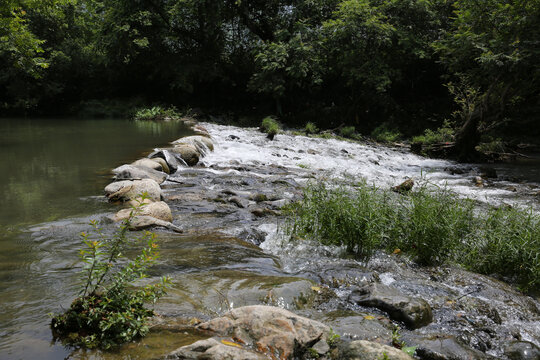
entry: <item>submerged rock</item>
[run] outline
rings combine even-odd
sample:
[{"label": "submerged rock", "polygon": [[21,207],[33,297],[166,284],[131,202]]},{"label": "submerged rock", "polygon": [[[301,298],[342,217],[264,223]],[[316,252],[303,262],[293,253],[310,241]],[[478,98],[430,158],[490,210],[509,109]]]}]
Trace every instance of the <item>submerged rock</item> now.
[{"label": "submerged rock", "polygon": [[394,360],[412,360],[413,358],[404,352],[395,348],[374,342],[362,340],[358,340],[352,342],[343,344],[339,349],[339,354],[338,359],[349,360],[379,360],[383,359]]},{"label": "submerged rock", "polygon": [[416,353],[421,359],[430,360],[448,360],[465,359],[469,360],[494,359],[494,358],[479,351],[468,347],[458,342],[453,336],[439,335],[440,336],[434,335],[423,339],[415,339],[414,341],[417,346]]},{"label": "submerged rock", "polygon": [[185,163],[189,166],[194,166],[199,162],[200,154],[196,147],[190,144],[180,144],[172,148],[171,152],[178,154]]},{"label": "submerged rock", "polygon": [[[321,351],[330,350],[327,344],[330,328],[322,323],[299,316],[287,310],[268,306],[257,305],[238,308],[231,311],[223,316],[198,325],[197,329],[219,338],[232,338],[243,347],[245,346],[256,350],[258,353],[267,355],[267,358],[292,359],[296,357],[300,357],[314,346]],[[196,349],[198,345],[203,345],[199,341],[191,346]],[[223,359],[223,357],[203,357],[207,359]],[[175,352],[183,350],[181,348]]]},{"label": "submerged rock", "polygon": [[365,306],[378,308],[388,313],[390,317],[394,320],[403,322],[406,326],[412,329],[416,329],[428,325],[433,319],[431,308],[425,300],[418,298],[407,296],[396,289],[379,283],[375,283],[365,287],[353,290],[349,297],[349,301]]},{"label": "submerged rock", "polygon": [[[143,216],[148,216],[168,222],[172,222],[173,218],[172,215],[171,210],[165,202],[161,201],[159,202],[152,202],[144,205],[136,209],[136,215]],[[122,209],[115,215],[114,220],[117,221],[121,221],[129,218],[131,213],[135,209]]]},{"label": "submerged rock", "polygon": [[147,193],[147,198],[153,201],[160,201],[161,197],[161,189],[159,185],[156,181],[149,179],[144,179],[140,180],[127,180],[114,182],[106,186],[104,190],[107,198],[111,201],[126,201],[135,200],[141,197],[143,193]]},{"label": "submerged rock", "polygon": [[243,346],[232,341],[219,341],[213,338],[198,341],[193,344],[179,348],[163,358],[167,360],[178,359],[183,359],[232,360],[268,360],[269,358],[265,355],[243,347]]},{"label": "submerged rock", "polygon": [[535,345],[529,342],[524,341],[516,342],[518,341],[508,344],[505,350],[505,354],[509,359],[514,360],[536,360],[540,359],[540,349]]},{"label": "submerged rock", "polygon": [[151,179],[155,181],[159,184],[163,183],[167,179],[167,174],[160,171],[157,171],[145,166],[123,165],[112,170],[115,175],[115,180],[130,180]]}]

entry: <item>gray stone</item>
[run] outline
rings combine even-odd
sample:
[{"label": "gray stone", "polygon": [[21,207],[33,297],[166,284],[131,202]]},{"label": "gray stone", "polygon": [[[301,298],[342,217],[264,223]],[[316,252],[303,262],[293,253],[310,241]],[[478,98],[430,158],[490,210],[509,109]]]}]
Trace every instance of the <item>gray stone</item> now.
[{"label": "gray stone", "polygon": [[135,216],[131,221],[129,227],[130,230],[135,231],[143,230],[152,227],[163,227],[178,233],[183,233],[183,229],[169,222],[165,221],[149,216]]},{"label": "gray stone", "polygon": [[115,175],[115,180],[130,180],[151,179],[155,181],[159,184],[163,183],[167,179],[167,174],[163,173],[164,172],[154,170],[150,168],[143,166],[127,165],[123,165],[112,170]]},{"label": "gray stone", "polygon": [[190,144],[180,144],[171,149],[171,153],[172,152],[179,155],[184,162],[189,166],[194,166],[199,162],[200,154],[196,147]]},{"label": "gray stone", "polygon": [[505,350],[505,355],[512,360],[536,360],[540,359],[540,350],[535,344],[528,342],[524,341],[516,342],[518,341],[508,344]]},{"label": "gray stone", "polygon": [[171,210],[165,202],[161,201],[159,202],[151,202],[143,205],[134,209],[123,209],[118,212],[115,216],[114,221],[121,221],[129,218],[133,210],[135,215],[142,216],[148,216],[168,222],[172,222],[173,218],[172,215]]},{"label": "gray stone", "polygon": [[349,360],[379,360],[383,359],[396,360],[412,360],[413,358],[404,352],[390,346],[363,340],[359,340],[348,343],[346,343],[339,347],[339,354],[338,359]]},{"label": "gray stone", "polygon": [[149,179],[145,179],[141,180],[127,180],[114,182],[108,185],[104,190],[107,198],[111,201],[126,201],[135,200],[141,197],[143,193],[147,193],[147,198],[153,201],[160,201],[161,197],[161,189],[159,185],[156,181]]},{"label": "gray stone", "polygon": [[131,165],[142,167],[146,167],[157,171],[163,171],[163,166],[159,163],[151,159],[145,158],[134,161]]},{"label": "gray stone", "polygon": [[226,345],[229,343],[216,340],[218,339],[210,338],[212,339],[201,340],[187,346],[182,347],[174,351],[165,357],[164,359],[170,360],[177,359],[195,359],[218,360],[268,360],[268,357],[244,347],[239,344],[236,346],[232,345]]},{"label": "gray stone", "polygon": [[169,173],[174,173],[180,168],[186,166],[185,161],[181,158],[179,154],[176,154],[168,150],[162,149],[157,149],[148,156],[152,159],[159,158],[165,160],[169,168]]},{"label": "gray stone", "polygon": [[214,151],[214,145],[212,141],[209,137],[201,136],[190,136],[181,138],[171,143],[175,145],[182,144],[189,144],[195,146],[200,153],[206,155],[210,151]]},{"label": "gray stone", "polygon": [[170,174],[170,169],[165,159],[164,159],[160,157],[156,157],[151,159],[150,160],[155,162],[162,166],[162,171],[168,174]]},{"label": "gray stone", "polygon": [[402,321],[407,326],[412,329],[416,329],[428,325],[433,319],[431,308],[425,300],[418,298],[407,296],[396,289],[379,283],[375,283],[362,288],[353,290],[349,297],[349,301],[365,306],[374,307],[387,312],[393,320]]},{"label": "gray stone", "polygon": [[441,335],[433,335],[427,338],[415,340],[415,345],[417,345],[416,353],[421,359],[432,360],[456,360],[465,359],[470,360],[493,359],[493,357],[487,355],[477,350],[473,349],[458,342],[453,336]]},{"label": "gray stone", "polygon": [[241,208],[245,208],[248,207],[249,203],[249,201],[248,200],[237,196],[234,196],[230,198],[229,201],[230,202],[236,205]]}]

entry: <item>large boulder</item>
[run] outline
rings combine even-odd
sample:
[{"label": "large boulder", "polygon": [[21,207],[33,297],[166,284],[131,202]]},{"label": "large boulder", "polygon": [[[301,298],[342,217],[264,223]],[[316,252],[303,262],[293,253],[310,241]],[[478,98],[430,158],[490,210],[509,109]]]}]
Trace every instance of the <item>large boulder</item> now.
[{"label": "large boulder", "polygon": [[540,350],[537,346],[532,343],[524,341],[516,341],[508,344],[505,349],[505,354],[509,359],[514,360],[535,360],[540,359]]},{"label": "large boulder", "polygon": [[135,209],[123,209],[118,212],[117,213],[114,218],[115,221],[120,221],[128,219],[133,211],[135,211],[134,215],[148,216],[168,222],[172,222],[173,219],[170,207],[164,202],[160,201],[161,202],[151,202],[143,205]]},{"label": "large boulder", "polygon": [[190,144],[178,144],[171,149],[171,152],[179,155],[182,160],[189,166],[194,166],[199,162],[200,154],[196,147]]},{"label": "large boulder", "polygon": [[424,338],[415,338],[411,341],[417,346],[416,353],[420,358],[425,359],[449,360],[460,359],[480,360],[489,359],[494,359],[493,357],[460,343],[455,337],[442,334],[433,334]]},{"label": "large boulder", "polygon": [[185,166],[185,161],[181,158],[180,154],[177,154],[165,149],[155,149],[155,151],[149,155],[149,159],[163,159],[167,164],[169,169],[169,173],[174,173],[180,168]]},{"label": "large boulder", "polygon": [[[263,354],[270,358],[291,359],[298,357],[314,348],[323,351],[330,351],[326,342],[330,333],[330,328],[322,323],[299,316],[287,310],[268,306],[256,305],[234,309],[223,316],[198,325],[197,329],[215,337],[235,340],[239,347],[256,350],[259,354]],[[190,346],[196,348],[208,344],[200,341]],[[196,357],[208,359],[222,359],[222,357],[209,356]],[[182,351],[182,347],[175,352]],[[260,357],[252,357],[251,359],[257,359]]]},{"label": "large boulder", "polygon": [[358,340],[349,343],[345,343],[340,347],[338,359],[349,360],[378,360],[382,359],[395,360],[412,360],[413,358],[404,352],[395,348],[374,342],[362,340]]},{"label": "large boulder", "polygon": [[167,179],[167,174],[163,173],[164,172],[154,170],[145,166],[127,165],[123,165],[112,170],[115,175],[115,180],[130,180],[151,179],[155,181],[159,184],[163,183]]},{"label": "large boulder", "polygon": [[154,158],[148,159],[161,165],[162,171],[168,174],[170,174],[170,169],[166,160],[160,157],[156,157]]},{"label": "large boulder", "polygon": [[378,283],[374,283],[365,287],[354,289],[349,296],[349,301],[365,306],[378,308],[388,313],[390,317],[394,320],[403,322],[408,328],[415,329],[428,325],[433,319],[431,308],[425,300],[405,295],[395,288]]},{"label": "large boulder", "polygon": [[143,193],[146,193],[148,199],[155,201],[160,201],[161,197],[161,189],[159,185],[156,181],[149,179],[144,179],[142,180],[127,180],[114,182],[105,187],[104,191],[107,198],[111,201],[130,201],[139,199]]},{"label": "large boulder", "polygon": [[213,142],[210,138],[203,136],[188,136],[174,141],[172,144],[176,145],[183,144],[189,144],[195,146],[201,154],[205,154],[209,151],[214,151],[214,146]]},{"label": "large boulder", "polygon": [[169,222],[162,220],[149,216],[140,215],[133,217],[129,225],[129,229],[133,231],[137,231],[146,229],[152,227],[162,227],[178,233],[183,233],[183,229]]},{"label": "large boulder", "polygon": [[163,171],[163,166],[158,162],[153,160],[153,159],[152,159],[145,158],[134,161],[131,165],[142,167],[146,167],[157,171]]}]

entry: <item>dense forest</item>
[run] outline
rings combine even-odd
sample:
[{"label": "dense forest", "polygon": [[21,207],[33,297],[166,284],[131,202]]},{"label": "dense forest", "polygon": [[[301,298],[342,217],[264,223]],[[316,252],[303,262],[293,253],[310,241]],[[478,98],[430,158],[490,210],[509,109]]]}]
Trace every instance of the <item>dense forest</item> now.
[{"label": "dense forest", "polygon": [[539,135],[540,86],[540,0],[156,0],[3,0],[0,5],[0,115],[48,115],[71,114],[90,108],[160,104],[199,108],[222,113],[245,114],[275,114],[289,124],[302,125],[310,120],[324,129],[348,124],[367,134],[377,127],[397,128],[408,137],[449,123],[457,129],[455,140],[463,157],[487,134],[504,134],[506,138]]}]

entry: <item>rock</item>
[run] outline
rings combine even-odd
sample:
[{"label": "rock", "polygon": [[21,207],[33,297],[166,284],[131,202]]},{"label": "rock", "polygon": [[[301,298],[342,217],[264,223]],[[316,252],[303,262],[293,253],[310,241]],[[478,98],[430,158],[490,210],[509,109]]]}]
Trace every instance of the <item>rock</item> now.
[{"label": "rock", "polygon": [[321,154],[317,151],[313,149],[308,149],[307,152],[308,154],[313,155],[318,155]]},{"label": "rock", "polygon": [[[136,209],[136,215],[144,216],[148,216],[168,222],[172,222],[173,218],[172,215],[171,210],[165,202],[161,201],[159,202],[152,202],[148,204],[143,205]],[[114,220],[118,222],[129,218],[130,214],[135,209],[123,209],[118,212],[115,216]]]},{"label": "rock", "polygon": [[392,187],[392,191],[400,193],[404,193],[408,192],[413,189],[414,183],[414,179],[410,178],[412,179],[408,179],[399,185]]},{"label": "rock", "polygon": [[266,195],[262,193],[257,193],[255,194],[251,194],[250,196],[250,200],[252,200],[258,203],[260,202],[267,201],[268,199]]},{"label": "rock", "polygon": [[230,198],[229,201],[230,202],[236,205],[241,208],[245,208],[248,207],[249,203],[249,201],[248,200],[237,196],[234,196]]},{"label": "rock", "polygon": [[349,343],[345,343],[339,347],[339,354],[338,359],[357,360],[379,360],[383,359],[396,360],[412,360],[413,358],[404,352],[395,348],[385,345],[373,342],[362,340],[358,340]]},{"label": "rock", "polygon": [[290,204],[291,202],[291,200],[287,199],[279,199],[281,200],[277,200],[269,202],[269,205],[273,208],[278,210]]},{"label": "rock", "polygon": [[262,217],[276,215],[276,216],[280,215],[280,212],[278,211],[265,208],[254,208],[250,210],[251,213],[257,217]]},{"label": "rock", "polygon": [[107,198],[111,201],[127,201],[139,199],[143,193],[147,193],[147,198],[153,201],[160,201],[161,197],[161,189],[159,185],[156,181],[149,179],[143,179],[141,180],[129,180],[114,182],[105,187],[105,193]]},{"label": "rock", "polygon": [[416,353],[421,359],[434,360],[444,360],[465,359],[470,360],[491,359],[493,358],[477,350],[468,347],[459,343],[453,336],[439,335],[440,336],[435,335],[425,339],[416,340],[414,345],[417,345]]},{"label": "rock", "polygon": [[402,321],[407,326],[412,329],[416,329],[428,325],[433,319],[431,308],[425,300],[408,296],[403,294],[397,289],[378,283],[374,283],[366,287],[353,290],[349,297],[349,301],[365,306],[374,307],[387,312],[392,319],[398,321]]},{"label": "rock", "polygon": [[167,360],[177,359],[181,359],[232,360],[268,360],[268,357],[264,355],[243,347],[241,344],[231,345],[235,342],[229,341],[222,342],[212,338],[211,339],[201,340],[190,345],[179,348],[163,358]]},{"label": "rock", "polygon": [[156,162],[161,165],[162,169],[162,171],[168,174],[170,174],[170,169],[165,159],[164,159],[160,157],[156,157],[149,160]]},{"label": "rock", "polygon": [[484,182],[482,178],[480,176],[476,176],[473,181],[475,185],[475,186],[479,187],[483,187],[484,186]]},{"label": "rock", "polygon": [[334,331],[336,333],[340,335],[342,339],[358,340],[359,339],[384,343],[389,343],[392,338],[393,325],[390,319],[379,315],[348,313],[344,313],[338,310],[338,311],[328,313],[320,320],[324,323],[330,326]]},{"label": "rock", "polygon": [[523,341],[518,342],[513,342],[508,344],[505,350],[505,354],[509,359],[514,360],[536,360],[540,359],[540,349],[534,344],[529,342]]},{"label": "rock", "polygon": [[201,136],[210,137],[210,135],[207,129],[204,127],[200,125],[197,124],[192,127],[192,129],[193,131]]},{"label": "rock", "polygon": [[159,184],[163,183],[167,179],[167,174],[152,169],[147,167],[130,165],[123,165],[112,170],[115,175],[115,180],[130,180],[151,179],[155,181]]},{"label": "rock", "polygon": [[[215,336],[236,338],[248,346],[264,354],[272,354],[281,359],[292,359],[299,356],[321,341],[327,342],[330,332],[330,328],[322,323],[299,316],[287,310],[269,306],[255,305],[235,309],[221,317],[199,325],[196,329],[205,331]],[[324,344],[318,344],[319,349],[324,349]]]},{"label": "rock", "polygon": [[181,167],[185,166],[185,162],[178,153],[176,154],[168,150],[158,149],[148,156],[152,159],[159,158],[165,160],[169,168],[172,173],[176,172]]},{"label": "rock", "polygon": [[199,162],[200,154],[196,147],[190,144],[179,144],[174,147],[171,151],[172,152],[179,155],[182,160],[189,166],[194,166]]},{"label": "rock", "polygon": [[200,154],[206,155],[208,151],[214,151],[214,145],[211,139],[207,137],[203,136],[188,136],[174,141],[172,144],[177,145],[184,144],[193,145],[198,150]]},{"label": "rock", "polygon": [[232,134],[228,136],[227,139],[231,140],[232,141],[241,139],[237,136]]},{"label": "rock", "polygon": [[168,229],[179,233],[183,233],[183,229],[182,229],[175,225],[169,222],[165,221],[149,216],[135,216],[130,223],[129,230],[137,231],[149,228],[154,226],[163,227]]},{"label": "rock", "polygon": [[136,161],[131,164],[132,165],[140,167],[145,167],[158,171],[163,171],[163,166],[159,163],[153,160],[153,159],[144,158]]}]

